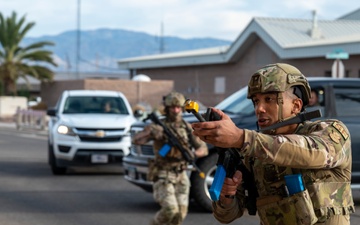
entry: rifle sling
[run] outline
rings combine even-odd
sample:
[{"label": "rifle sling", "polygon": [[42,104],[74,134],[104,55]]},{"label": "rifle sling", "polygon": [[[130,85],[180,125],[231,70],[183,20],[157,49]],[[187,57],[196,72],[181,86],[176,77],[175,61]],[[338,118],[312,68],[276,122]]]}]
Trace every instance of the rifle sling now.
[{"label": "rifle sling", "polygon": [[270,130],[274,130],[281,127],[293,124],[300,123],[305,122],[303,121],[310,120],[315,118],[322,117],[320,109],[308,112],[304,112],[297,115],[289,119],[287,119],[281,122],[277,123],[265,128],[258,130],[261,132]]}]

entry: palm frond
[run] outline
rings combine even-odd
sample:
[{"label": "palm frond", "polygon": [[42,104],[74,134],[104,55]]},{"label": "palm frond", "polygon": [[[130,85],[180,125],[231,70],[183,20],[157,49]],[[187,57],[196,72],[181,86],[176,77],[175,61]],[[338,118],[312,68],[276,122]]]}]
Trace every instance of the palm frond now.
[{"label": "palm frond", "polygon": [[0,78],[5,87],[5,93],[16,93],[16,82],[18,78],[22,78],[33,77],[40,80],[53,80],[54,72],[46,66],[52,65],[53,66],[57,66],[57,65],[52,57],[52,52],[45,49],[43,47],[55,45],[54,43],[47,41],[43,41],[31,44],[25,47],[21,47],[20,43],[30,29],[36,24],[32,22],[26,22],[26,18],[24,15],[18,19],[16,14],[14,11],[10,17],[6,18],[0,13],[0,43],[2,48],[0,48],[0,69],[1,71]]},{"label": "palm frond", "polygon": [[55,44],[55,43],[47,41],[43,41],[41,42],[37,42],[23,48],[26,51],[35,49],[42,48],[46,46],[54,46]]}]

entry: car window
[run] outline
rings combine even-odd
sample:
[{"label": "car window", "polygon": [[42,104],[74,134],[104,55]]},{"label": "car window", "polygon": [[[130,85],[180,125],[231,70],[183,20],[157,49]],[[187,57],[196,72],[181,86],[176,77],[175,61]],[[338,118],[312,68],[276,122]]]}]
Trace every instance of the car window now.
[{"label": "car window", "polygon": [[65,114],[88,113],[120,114],[124,114],[128,115],[129,111],[123,99],[118,97],[94,96],[69,96],[65,102],[63,113]]},{"label": "car window", "polygon": [[243,114],[247,115],[250,114],[254,114],[254,108],[253,104],[251,100],[247,99],[247,87],[245,87],[231,95],[225,99],[215,107],[227,113],[239,114]]},{"label": "car window", "polygon": [[[306,111],[314,111],[318,109],[320,110],[322,115],[324,116],[325,114],[325,92],[323,87],[312,87],[311,91],[311,95],[312,95],[310,99],[309,104],[306,108]],[[311,100],[312,99],[314,100]]]},{"label": "car window", "polygon": [[335,103],[337,111],[337,115],[341,117],[346,116],[354,116],[358,117],[360,114],[360,89],[356,88],[351,88],[347,87],[347,88],[336,87],[334,88],[335,98]]}]

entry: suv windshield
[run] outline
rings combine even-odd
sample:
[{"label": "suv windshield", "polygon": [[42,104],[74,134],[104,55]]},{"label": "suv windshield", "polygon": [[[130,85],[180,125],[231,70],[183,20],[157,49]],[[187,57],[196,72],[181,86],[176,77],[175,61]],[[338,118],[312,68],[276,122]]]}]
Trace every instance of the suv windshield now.
[{"label": "suv windshield", "polygon": [[252,101],[249,99],[247,99],[247,86],[234,93],[215,106],[215,108],[221,109],[223,111],[227,113],[236,114],[252,114],[254,113],[254,109]]},{"label": "suv windshield", "polygon": [[63,114],[90,113],[98,113],[103,114],[107,113],[114,114],[124,114],[128,115],[129,113],[126,106],[124,102],[121,98],[117,97],[85,96],[69,96],[66,100],[64,107]]}]

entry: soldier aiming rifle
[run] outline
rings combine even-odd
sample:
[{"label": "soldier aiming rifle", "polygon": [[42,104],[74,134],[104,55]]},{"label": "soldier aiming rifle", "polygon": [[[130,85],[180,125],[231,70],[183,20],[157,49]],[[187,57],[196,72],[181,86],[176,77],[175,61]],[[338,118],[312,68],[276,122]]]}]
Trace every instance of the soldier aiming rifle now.
[{"label": "soldier aiming rifle", "polygon": [[185,99],[181,93],[175,92],[171,92],[163,98],[165,117],[161,120],[153,113],[148,116],[153,122],[145,127],[143,131],[136,134],[133,138],[133,142],[138,145],[144,144],[152,139],[155,158],[149,162],[149,170],[148,179],[153,181],[153,194],[155,201],[159,203],[161,208],[156,214],[151,222],[152,225],[164,225],[162,224],[180,225],[187,215],[189,202],[190,182],[186,170],[190,162],[200,175],[204,176],[194,162],[196,157],[205,157],[208,153],[208,149],[206,143],[202,141],[197,137],[192,134],[191,125],[183,120],[182,116]]}]

